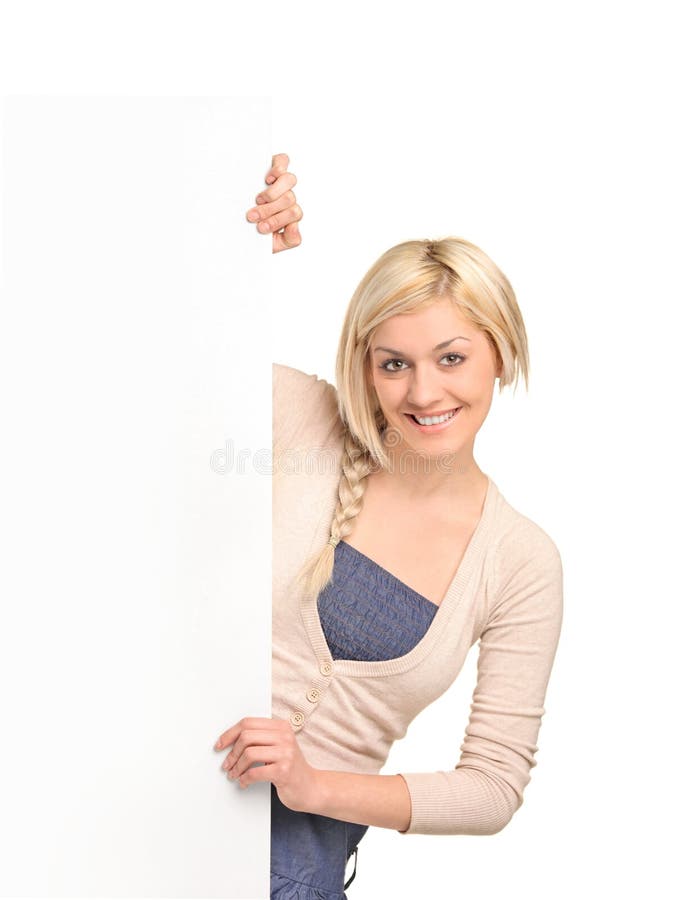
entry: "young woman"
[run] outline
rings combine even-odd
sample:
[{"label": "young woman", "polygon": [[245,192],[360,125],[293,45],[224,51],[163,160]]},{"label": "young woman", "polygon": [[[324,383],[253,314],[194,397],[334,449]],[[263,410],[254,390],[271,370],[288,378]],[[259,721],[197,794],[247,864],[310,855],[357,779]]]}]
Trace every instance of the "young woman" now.
[{"label": "young woman", "polygon": [[[336,359],[336,386],[286,365],[273,365],[273,718],[244,718],[221,735],[216,749],[231,748],[223,767],[244,787],[258,780],[271,782],[271,898],[336,900],[344,897],[346,862],[371,824],[404,834],[493,834],[505,827],[521,804],[535,759],[545,696],[562,624],[562,562],[555,543],[542,528],[510,505],[474,458],[474,440],[490,409],[496,380],[500,390],[528,373],[528,347],[523,320],[508,279],[480,249],[460,238],[408,241],[386,251],[363,278],[348,305]],[[413,718],[454,683],[470,648],[479,640],[478,676],[460,758],[453,770],[379,775],[394,740],[404,737]],[[286,155],[280,154],[265,179],[268,185],[246,217],[272,236],[274,253],[300,244],[300,214]]]}]

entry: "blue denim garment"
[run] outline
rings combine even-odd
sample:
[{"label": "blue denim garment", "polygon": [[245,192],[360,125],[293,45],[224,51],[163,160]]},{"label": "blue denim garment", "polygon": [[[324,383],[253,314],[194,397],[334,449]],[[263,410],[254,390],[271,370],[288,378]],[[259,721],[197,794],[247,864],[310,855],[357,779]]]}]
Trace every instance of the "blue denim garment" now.
[{"label": "blue denim garment", "polygon": [[[333,581],[318,596],[318,610],[326,640],[333,659],[376,661],[392,659],[405,655],[418,644],[430,626],[438,607],[359,551],[340,540],[335,550]],[[354,871],[357,875],[357,847],[369,826],[289,810],[279,799],[275,785],[271,784],[271,851],[270,900],[345,900],[346,865],[351,855],[356,853]]]}]

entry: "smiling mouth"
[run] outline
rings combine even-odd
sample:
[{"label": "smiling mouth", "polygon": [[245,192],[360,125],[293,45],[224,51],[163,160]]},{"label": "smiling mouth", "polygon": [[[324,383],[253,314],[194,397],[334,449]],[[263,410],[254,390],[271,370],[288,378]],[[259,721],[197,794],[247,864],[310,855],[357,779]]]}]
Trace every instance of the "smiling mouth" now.
[{"label": "smiling mouth", "polygon": [[[417,429],[424,432],[441,430],[450,424],[457,416],[462,407],[458,407],[444,414],[442,421],[440,416],[434,417],[422,417],[423,421],[418,421],[414,414],[405,413],[405,415]],[[426,421],[434,418],[439,421],[426,423]]]}]

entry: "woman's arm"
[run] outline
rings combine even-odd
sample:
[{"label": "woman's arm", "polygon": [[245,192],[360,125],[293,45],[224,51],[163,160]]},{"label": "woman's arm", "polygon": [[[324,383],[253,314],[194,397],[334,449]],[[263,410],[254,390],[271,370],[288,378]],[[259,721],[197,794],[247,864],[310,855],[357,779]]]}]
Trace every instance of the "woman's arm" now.
[{"label": "woman's arm", "polygon": [[405,780],[399,775],[379,775],[357,774],[315,769],[317,803],[313,802],[313,808],[304,811],[353,823],[405,831],[409,828],[411,813],[410,794]]},{"label": "woman's arm", "polygon": [[494,834],[503,829],[523,802],[524,792],[537,758],[539,730],[545,710],[545,697],[560,634],[563,615],[563,570],[559,551],[552,539],[539,526],[524,517],[520,524],[515,524],[495,548],[489,590],[491,607],[480,638],[476,682],[460,758],[454,769],[429,772],[400,773],[408,785],[412,804],[412,818],[406,834]]},{"label": "woman's arm", "polygon": [[256,206],[247,211],[246,217],[249,222],[256,223],[257,230],[263,234],[272,234],[273,253],[293,248],[301,244],[301,236],[297,223],[303,218],[303,213],[297,202],[292,188],[298,183],[295,175],[287,171],[290,159],[285,153],[273,155],[272,165],[266,174],[265,180],[268,187],[256,197]]},{"label": "woman's arm", "polygon": [[274,718],[245,717],[222,733],[214,746],[215,751],[232,748],[222,765],[229,778],[237,781],[242,789],[257,781],[270,781],[276,785],[280,801],[293,811],[314,813],[346,821],[395,829],[406,828],[410,820],[408,787],[400,775],[388,776],[356,774],[322,770],[309,765],[299,747],[296,735],[288,721]]},{"label": "woman's arm", "polygon": [[392,776],[354,774],[315,769],[312,812],[351,822],[392,828],[404,834],[494,834],[503,829],[521,804],[535,758],[547,687],[559,639],[563,612],[563,573],[559,551],[548,535],[530,522],[514,529],[507,541],[497,549],[491,591],[494,601],[480,640],[478,677],[460,759],[454,770],[397,774]]}]

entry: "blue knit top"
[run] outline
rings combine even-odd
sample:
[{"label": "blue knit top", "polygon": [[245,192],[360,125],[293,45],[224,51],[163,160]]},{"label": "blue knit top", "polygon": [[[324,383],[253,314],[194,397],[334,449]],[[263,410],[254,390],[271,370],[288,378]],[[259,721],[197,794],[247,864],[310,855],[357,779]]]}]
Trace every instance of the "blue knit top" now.
[{"label": "blue knit top", "polygon": [[429,627],[439,607],[352,546],[341,540],[335,549],[333,580],[318,596],[318,610],[326,640],[333,658],[366,661],[388,660],[405,655],[417,645]]}]

